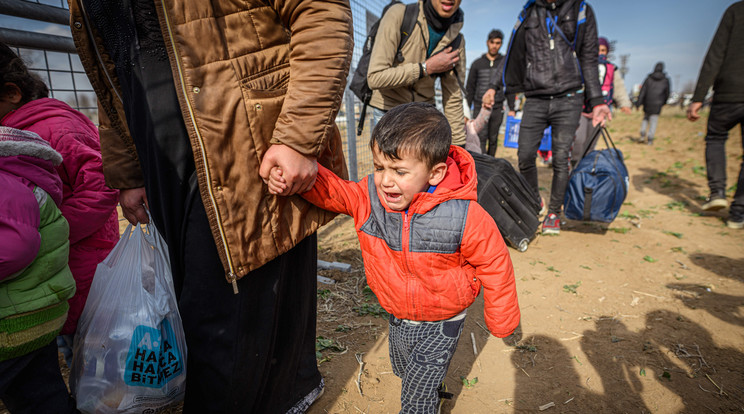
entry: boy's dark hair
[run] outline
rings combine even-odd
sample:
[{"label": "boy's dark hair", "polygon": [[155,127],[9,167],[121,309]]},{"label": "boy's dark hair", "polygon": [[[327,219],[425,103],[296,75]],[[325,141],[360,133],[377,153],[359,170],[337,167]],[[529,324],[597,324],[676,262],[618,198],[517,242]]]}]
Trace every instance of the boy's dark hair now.
[{"label": "boy's dark hair", "polygon": [[494,29],[489,33],[487,41],[488,40],[494,39],[496,38],[501,39],[502,39],[502,41],[504,36],[502,31],[497,29]]},{"label": "boy's dark hair", "polygon": [[408,153],[421,159],[431,168],[438,163],[446,161],[448,155],[452,137],[451,129],[445,116],[432,104],[415,102],[400,105],[393,108],[382,117],[372,132],[370,143],[371,150],[376,145],[382,154],[394,160],[401,159],[401,153]]},{"label": "boy's dark hair", "polygon": [[38,75],[30,72],[21,58],[9,47],[5,43],[0,43],[0,95],[4,95],[7,91],[6,83],[14,83],[20,90],[22,95],[22,99],[21,103],[24,104],[30,101],[41,98],[48,97],[49,91],[47,87]]}]

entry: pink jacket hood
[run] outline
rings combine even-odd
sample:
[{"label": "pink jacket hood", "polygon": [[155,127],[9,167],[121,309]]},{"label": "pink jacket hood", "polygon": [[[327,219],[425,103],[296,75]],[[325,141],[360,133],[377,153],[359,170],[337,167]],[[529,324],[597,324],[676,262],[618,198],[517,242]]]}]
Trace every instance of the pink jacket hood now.
[{"label": "pink jacket hood", "polygon": [[108,254],[119,238],[116,206],[118,202],[118,191],[107,187],[104,180],[98,128],[84,115],[58,99],[42,98],[27,103],[0,120],[0,124],[37,133],[62,155],[64,161],[55,169],[62,181],[62,202],[59,208],[69,224],[70,254],[69,265],[77,284],[77,292],[70,302],[70,309],[67,322],[62,330],[63,334],[74,333],[77,320],[84,306],[89,288],[97,266]]}]

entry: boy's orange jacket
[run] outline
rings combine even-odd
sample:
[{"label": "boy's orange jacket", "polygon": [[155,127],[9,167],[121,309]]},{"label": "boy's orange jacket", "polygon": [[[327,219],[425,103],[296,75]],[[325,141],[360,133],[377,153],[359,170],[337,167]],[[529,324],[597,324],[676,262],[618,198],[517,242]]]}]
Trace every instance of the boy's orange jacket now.
[{"label": "boy's orange jacket", "polygon": [[510,335],[519,323],[520,317],[513,266],[504,241],[492,217],[476,202],[477,182],[473,158],[462,148],[452,145],[447,162],[448,170],[446,176],[433,193],[419,193],[412,202],[407,212],[389,210],[380,200],[371,175],[356,183],[341,179],[321,165],[314,188],[301,195],[313,204],[328,210],[353,216],[360,243],[368,283],[384,309],[398,318],[419,321],[437,321],[454,317],[473,303],[482,286],[484,290],[484,312],[486,324],[493,335],[503,337]]}]

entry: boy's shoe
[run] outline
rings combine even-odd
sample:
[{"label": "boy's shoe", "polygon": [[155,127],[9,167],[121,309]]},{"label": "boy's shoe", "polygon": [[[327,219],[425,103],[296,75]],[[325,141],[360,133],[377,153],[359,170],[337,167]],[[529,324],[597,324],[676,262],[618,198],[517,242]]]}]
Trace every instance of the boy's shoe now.
[{"label": "boy's shoe", "polygon": [[649,138],[646,143],[650,146],[653,145],[653,138]]},{"label": "boy's shoe", "polygon": [[452,399],[454,395],[453,394],[448,392],[446,384],[443,381],[437,389],[438,395],[440,399],[437,414],[441,414],[442,405],[443,405],[445,399]]},{"label": "boy's shoe", "polygon": [[744,218],[736,219],[729,218],[726,224],[728,228],[735,229],[744,229]]},{"label": "boy's shoe", "polygon": [[544,200],[541,196],[540,199],[540,209],[538,215],[538,216],[542,216],[543,215],[547,212],[547,208],[545,204]]},{"label": "boy's shoe", "polygon": [[716,194],[712,194],[706,198],[706,202],[701,207],[703,211],[715,211],[723,209],[728,207],[729,205],[728,201],[720,195]]},{"label": "boy's shoe", "polygon": [[560,219],[555,213],[551,213],[544,219],[542,230],[542,234],[556,234],[554,235],[560,234]]}]

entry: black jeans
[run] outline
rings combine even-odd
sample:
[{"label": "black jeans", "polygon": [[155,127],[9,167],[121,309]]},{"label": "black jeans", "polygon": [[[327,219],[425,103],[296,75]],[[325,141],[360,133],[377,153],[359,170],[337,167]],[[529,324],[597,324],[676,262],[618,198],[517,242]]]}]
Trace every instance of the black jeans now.
[{"label": "black jeans", "polygon": [[[717,194],[725,198],[726,182],[726,151],[725,146],[731,129],[739,124],[744,137],[744,103],[713,103],[707,123],[706,150],[706,163],[708,182],[711,194]],[[744,219],[744,159],[741,163],[734,200],[730,209],[730,217],[736,221]],[[744,150],[744,138],[741,146]]]},{"label": "black jeans", "polygon": [[[494,156],[496,152],[500,127],[503,120],[503,110],[501,107],[501,103],[496,103],[493,109],[487,125],[478,133],[480,140],[482,153]],[[473,115],[473,119],[476,119],[481,109],[481,105],[477,101]]]},{"label": "black jeans", "polygon": [[61,373],[58,358],[56,340],[52,340],[50,343],[39,349],[22,356],[0,362],[0,398],[12,414],[30,414],[43,413],[56,414],[79,413],[75,407],[75,403],[69,394]]},{"label": "black jeans", "polygon": [[568,180],[568,156],[578,125],[583,103],[583,94],[574,95],[551,99],[531,98],[526,99],[519,135],[518,160],[520,172],[533,188],[535,192],[539,194],[537,167],[535,163],[536,156],[545,128],[552,126],[553,177],[548,212],[557,214],[561,212]]}]

